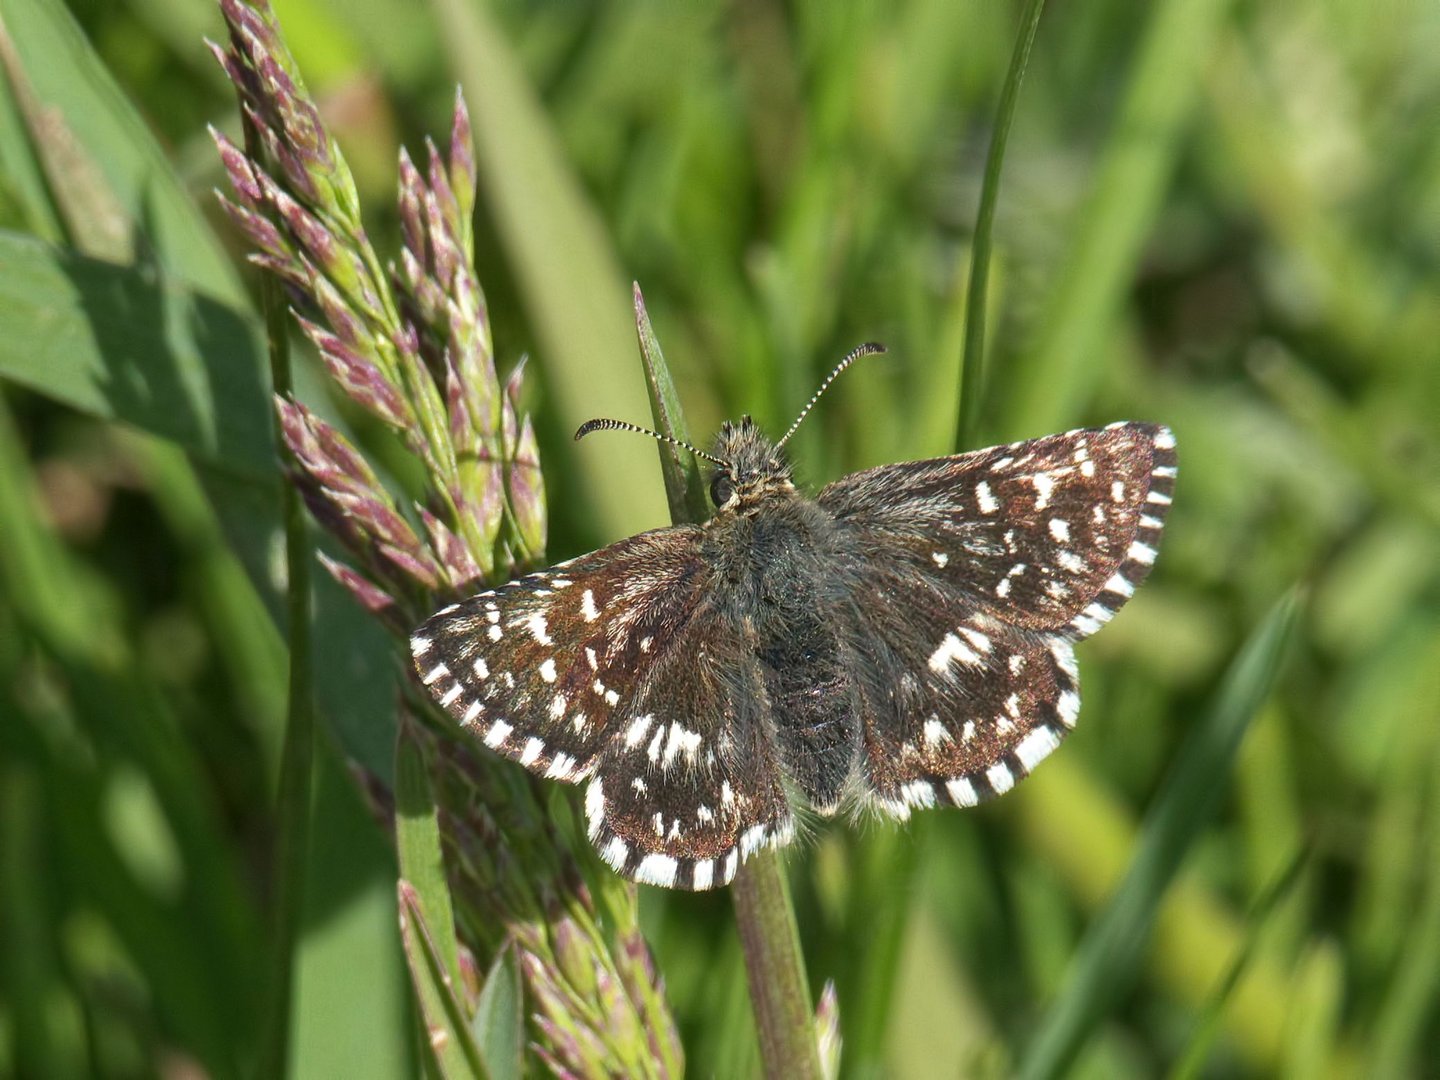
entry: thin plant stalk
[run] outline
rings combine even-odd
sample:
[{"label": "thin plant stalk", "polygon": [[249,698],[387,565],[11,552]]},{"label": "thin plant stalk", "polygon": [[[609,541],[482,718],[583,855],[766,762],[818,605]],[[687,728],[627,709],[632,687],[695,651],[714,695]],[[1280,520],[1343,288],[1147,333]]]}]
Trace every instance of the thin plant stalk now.
[{"label": "thin plant stalk", "polygon": [[[277,796],[277,816],[280,826],[276,857],[276,882],[268,1011],[257,1075],[283,1075],[289,1054],[290,1018],[294,979],[294,953],[303,911],[305,874],[312,798],[315,714],[312,682],[310,565],[313,555],[299,493],[291,483],[281,483],[281,504],[286,540],[287,595],[287,640],[289,660],[287,713]],[[286,307],[276,278],[265,274],[260,284],[273,393],[288,398],[293,390]],[[244,118],[247,151],[258,160],[262,146],[251,119]],[[284,460],[291,461],[291,453],[277,432],[277,450]]]},{"label": "thin plant stalk", "polygon": [[977,443],[980,409],[984,388],[984,347],[989,269],[991,258],[994,222],[1005,151],[1019,93],[1046,0],[1029,0],[1001,95],[987,159],[974,232],[965,319],[959,412],[955,444],[958,450],[974,449]]}]

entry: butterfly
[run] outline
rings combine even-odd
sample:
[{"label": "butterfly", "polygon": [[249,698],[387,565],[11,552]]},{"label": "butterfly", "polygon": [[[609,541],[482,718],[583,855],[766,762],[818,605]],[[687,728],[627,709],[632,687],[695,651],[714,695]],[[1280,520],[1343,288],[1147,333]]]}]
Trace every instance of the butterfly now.
[{"label": "butterfly", "polygon": [[658,886],[702,890],[727,884],[752,852],[792,840],[800,807],[831,816],[844,807],[869,807],[904,820],[916,807],[971,806],[1009,790],[1053,751],[1076,723],[1080,702],[1073,645],[1105,625],[1151,570],[1176,477],[1175,438],[1165,426],[1123,422],[950,456],[871,468],[839,478],[810,497],[797,487],[783,447],[826,388],[856,358],[884,350],[867,344],[844,358],[779,442],[768,439],[748,416],[722,426],[711,454],[623,421],[591,420],[575,437],[605,428],[638,431],[689,449],[714,466],[709,521],[647,531],[446,607],[419,627],[410,642],[417,677],[441,705],[488,748],[546,778],[585,786],[584,809],[590,839],[606,863],[628,878]]}]

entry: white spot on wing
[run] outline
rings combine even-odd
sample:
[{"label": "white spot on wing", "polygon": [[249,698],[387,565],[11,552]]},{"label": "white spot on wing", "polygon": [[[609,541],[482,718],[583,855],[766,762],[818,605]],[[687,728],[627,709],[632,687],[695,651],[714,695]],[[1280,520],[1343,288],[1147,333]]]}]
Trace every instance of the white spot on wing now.
[{"label": "white spot on wing", "polygon": [[545,775],[546,777],[563,781],[571,777],[577,763],[576,759],[564,753],[557,753],[555,758],[547,769]]},{"label": "white spot on wing", "polygon": [[946,787],[948,794],[956,805],[964,807],[972,807],[977,805],[979,801],[976,791],[969,780],[962,778],[947,781]]},{"label": "white spot on wing", "polygon": [[1170,429],[1162,427],[1155,436],[1154,441],[1154,445],[1158,448],[1164,450],[1174,449],[1176,445],[1176,441],[1174,436]]},{"label": "white spot on wing", "polygon": [[543,614],[533,613],[526,621],[526,627],[537,642],[542,645],[552,645],[553,641],[548,634],[547,622]]},{"label": "white spot on wing", "polygon": [[473,723],[483,709],[483,707],[479,701],[475,701],[470,704],[465,713],[462,722],[467,725]]},{"label": "white spot on wing", "polygon": [[1015,746],[1014,753],[1028,772],[1033,771],[1038,764],[1059,745],[1059,735],[1048,725],[1040,725],[1030,732]]},{"label": "white spot on wing", "polygon": [[422,656],[428,652],[432,646],[432,640],[417,634],[411,637],[410,642],[412,655],[418,658]]},{"label": "white spot on wing", "polygon": [[582,595],[581,611],[584,618],[587,622],[594,622],[599,616],[599,611],[595,603],[593,592],[589,589],[585,589]]},{"label": "white spot on wing", "polygon": [[538,738],[532,737],[527,740],[518,760],[520,764],[527,767],[539,758],[544,749],[544,741]]},{"label": "white spot on wing", "polygon": [[488,638],[493,642],[498,642],[503,636],[503,632],[500,626],[498,624],[489,626],[487,634]]},{"label": "white spot on wing", "polygon": [[975,492],[978,506],[982,513],[987,514],[993,513],[999,508],[999,504],[993,495],[987,482],[981,481],[976,485]]},{"label": "white spot on wing", "polygon": [[433,668],[423,677],[422,681],[424,685],[428,686],[443,676],[448,675],[449,670],[445,663],[440,663]]},{"label": "white spot on wing", "polygon": [[937,552],[932,553],[932,559],[937,566],[942,569],[948,564],[949,556],[944,552]]},{"label": "white spot on wing", "polygon": [[1008,791],[1014,786],[1015,778],[1006,765],[1002,763],[997,763],[986,770],[985,775],[991,786],[997,794],[1003,794]]},{"label": "white spot on wing", "polygon": [[1056,560],[1060,567],[1069,572],[1077,574],[1083,572],[1085,568],[1085,562],[1073,552],[1068,550],[1060,550],[1056,556]]},{"label": "white spot on wing", "polygon": [[597,776],[591,780],[586,789],[584,803],[588,834],[592,839],[597,835],[603,819],[604,805],[603,785],[601,779]]},{"label": "white spot on wing", "polygon": [[643,714],[631,722],[625,733],[624,740],[626,747],[632,749],[640,744],[644,739],[653,721],[653,716],[649,714]]},{"label": "white spot on wing", "polygon": [[485,744],[492,748],[497,748],[505,742],[513,729],[509,724],[502,720],[497,720],[491,726],[484,737]]},{"label": "white spot on wing", "polygon": [[980,662],[979,656],[974,652],[953,633],[948,633],[929,658],[929,668],[938,674],[943,674],[953,660],[959,660],[964,663],[973,665]]},{"label": "white spot on wing", "polygon": [[605,847],[600,853],[603,860],[618,872],[623,870],[629,854],[629,849],[625,841],[618,836],[614,836],[608,842]]},{"label": "white spot on wing", "polygon": [[1048,505],[1055,485],[1052,476],[1047,473],[1036,473],[1029,478],[1036,490],[1036,510],[1044,509]]},{"label": "white spot on wing", "polygon": [[1051,535],[1057,542],[1064,543],[1068,543],[1070,539],[1070,532],[1068,523],[1062,519],[1057,518],[1049,520],[1049,531]]},{"label": "white spot on wing", "polygon": [[925,721],[923,729],[923,737],[928,746],[935,747],[952,739],[947,729],[936,718],[931,717]]},{"label": "white spot on wing", "polygon": [[461,695],[463,688],[457,683],[452,685],[440,699],[440,703],[442,707],[447,707]]},{"label": "white spot on wing", "polygon": [[553,658],[548,658],[540,665],[539,672],[543,680],[547,683],[553,683],[556,679],[556,666]]},{"label": "white spot on wing", "polygon": [[695,862],[693,872],[693,885],[696,890],[704,890],[712,887],[715,864],[713,859],[706,859]]},{"label": "white spot on wing", "polygon": [[1127,558],[1147,565],[1153,564],[1157,554],[1156,549],[1141,541],[1135,540],[1130,546],[1127,552]]},{"label": "white spot on wing", "polygon": [[568,702],[567,697],[563,694],[556,694],[552,700],[549,711],[551,718],[557,720],[561,719],[564,715]]},{"label": "white spot on wing", "polygon": [[483,657],[477,657],[472,666],[474,672],[477,678],[483,680],[489,677],[489,669]]},{"label": "white spot on wing", "polygon": [[669,731],[669,735],[664,752],[664,765],[669,766],[678,753],[683,753],[687,759],[692,760],[701,743],[701,737],[699,733],[685,728],[677,722],[672,722]]}]

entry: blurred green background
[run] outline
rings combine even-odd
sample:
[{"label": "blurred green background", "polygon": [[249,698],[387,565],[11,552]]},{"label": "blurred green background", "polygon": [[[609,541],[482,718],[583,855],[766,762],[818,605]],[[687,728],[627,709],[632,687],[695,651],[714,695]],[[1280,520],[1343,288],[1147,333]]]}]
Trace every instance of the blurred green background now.
[{"label": "blurred green background", "polygon": [[[837,982],[847,1075],[1435,1075],[1440,1022],[1440,57],[1440,6],[1426,0],[1092,1],[1045,11],[1010,138],[995,229],[982,444],[1123,418],[1168,422],[1178,435],[1181,473],[1158,572],[1110,627],[1079,651],[1086,699],[1078,733],[1018,791],[977,811],[921,814],[911,825],[824,826],[788,859],[812,984]],[[258,1036],[285,670],[276,605],[275,488],[253,274],[209,193],[224,181],[205,125],[238,132],[232,95],[200,39],[224,33],[209,0],[0,0],[0,722],[0,1074],[236,1075]],[[842,378],[792,445],[807,480],[954,448],[970,244],[987,146],[1022,12],[995,2],[661,4],[356,0],[276,0],[290,45],[356,173],[377,247],[395,252],[395,147],[446,133],[455,82],[464,82],[480,142],[480,266],[503,370],[529,353],[557,559],[666,520],[654,448],[622,436],[568,441],[591,414],[648,421],[626,286],[640,281],[697,438],[744,411],[780,433],[833,363],[864,339],[890,347]],[[337,590],[322,585],[318,660],[325,729],[295,1015],[298,1074],[403,1076],[417,1070],[394,920],[394,861],[348,783],[345,756],[388,773],[393,648]],[[758,1066],[728,897],[645,891],[644,913],[695,1075],[746,1075]],[[327,395],[312,369],[298,376],[310,401]]]}]

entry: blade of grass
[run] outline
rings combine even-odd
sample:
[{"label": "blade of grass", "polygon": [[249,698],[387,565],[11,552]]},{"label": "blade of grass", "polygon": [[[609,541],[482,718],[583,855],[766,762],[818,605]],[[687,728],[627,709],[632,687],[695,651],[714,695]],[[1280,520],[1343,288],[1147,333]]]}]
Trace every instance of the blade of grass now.
[{"label": "blade of grass", "polygon": [[[281,511],[285,537],[287,620],[286,633],[289,656],[288,697],[277,806],[280,833],[275,858],[275,887],[268,1018],[259,1060],[261,1075],[281,1075],[289,1058],[296,949],[302,923],[313,787],[315,740],[315,703],[312,672],[311,564],[315,555],[298,493],[292,484],[281,482]],[[294,392],[289,345],[287,306],[274,275],[264,275],[261,284],[272,392],[278,398],[290,399]],[[247,151],[258,161],[263,153],[259,135],[247,116],[245,123]],[[276,456],[295,466],[276,432]]]},{"label": "blade of grass", "polygon": [[456,997],[456,984],[449,982],[446,966],[433,937],[419,897],[411,884],[402,878],[398,885],[401,937],[414,985],[428,1048],[434,1056],[434,1065],[442,1077],[487,1077],[487,1073],[463,1008]]},{"label": "blade of grass", "polygon": [[[32,132],[32,139],[63,138],[72,141],[70,165],[81,159],[94,174],[92,189],[87,206],[110,205],[121,218],[105,229],[125,241],[133,252],[152,251],[161,259],[166,273],[199,288],[219,302],[242,310],[249,303],[238,276],[204,217],[189,198],[164,153],[90,45],[61,0],[0,0],[0,21],[25,69],[37,109],[53,111],[46,123],[64,125]],[[81,196],[76,175],[60,176],[50,174],[49,184],[70,187],[72,205]],[[83,235],[72,235],[71,242],[81,248],[87,240]]]},{"label": "blade of grass", "polygon": [[450,984],[455,987],[462,986],[450,891],[445,877],[434,795],[423,750],[413,731],[414,720],[402,712],[397,739],[395,788],[395,839],[401,877],[408,882],[414,894],[415,902],[424,913],[426,924]]},{"label": "blade of grass", "polygon": [[1103,347],[1103,336],[1120,309],[1146,238],[1152,227],[1181,144],[1181,136],[1198,98],[1201,69],[1229,6],[1229,0],[1164,0],[1147,8],[1148,23],[1132,66],[1123,102],[1103,154],[1092,193],[1075,215],[1079,227],[1043,313],[1034,347],[1017,359],[1007,381],[1013,389],[1004,424],[1007,434],[1032,436],[1060,429],[1079,411],[1106,366],[1093,360]]},{"label": "blade of grass", "polygon": [[498,953],[485,979],[471,1027],[492,1080],[522,1080],[524,1073],[524,1010],[523,987],[514,949],[508,946]]},{"label": "blade of grass", "polygon": [[1007,140],[1030,54],[1046,0],[1030,0],[1021,18],[1021,28],[1015,44],[1000,100],[987,159],[972,243],[972,257],[969,277],[958,420],[954,445],[957,451],[975,449],[984,385],[984,344],[987,310],[987,296],[995,214]]},{"label": "blade of grass", "polygon": [[[1376,1075],[1404,1075],[1422,1067],[1426,1057],[1424,1049],[1427,1026],[1433,1025],[1434,1007],[1440,980],[1440,743],[1436,744],[1428,795],[1428,823],[1430,855],[1417,910],[1410,917],[1405,947],[1374,1025],[1369,1063]],[[1429,666],[1431,691],[1420,700],[1440,701],[1440,665],[1440,656],[1433,656]],[[1439,645],[1429,651],[1440,654]]]},{"label": "blade of grass", "polygon": [[[683,442],[690,440],[679,399],[649,318],[639,284],[632,285],[638,337],[653,417],[659,431]],[[690,453],[664,443],[658,443],[663,478],[672,521],[702,522],[709,514],[706,494],[697,459]]]},{"label": "blade of grass", "polygon": [[1220,1034],[1222,1017],[1251,961],[1260,940],[1271,925],[1271,918],[1291,894],[1310,855],[1309,848],[1298,848],[1276,878],[1263,892],[1253,905],[1246,918],[1247,931],[1242,945],[1209,999],[1201,1009],[1185,1050],[1169,1074],[1172,1080],[1198,1080],[1203,1076],[1207,1061]]},{"label": "blade of grass", "polygon": [[1185,744],[1145,820],[1128,872],[1103,912],[1093,922],[1074,959],[1069,976],[1024,1057],[1019,1075],[1029,1078],[1063,1075],[1083,1044],[1134,980],[1160,901],[1199,834],[1212,818],[1224,788],[1216,779],[1226,776],[1250,721],[1275,686],[1300,609],[1300,599],[1294,591],[1278,602],[1256,629],[1232,663],[1208,711]]}]

